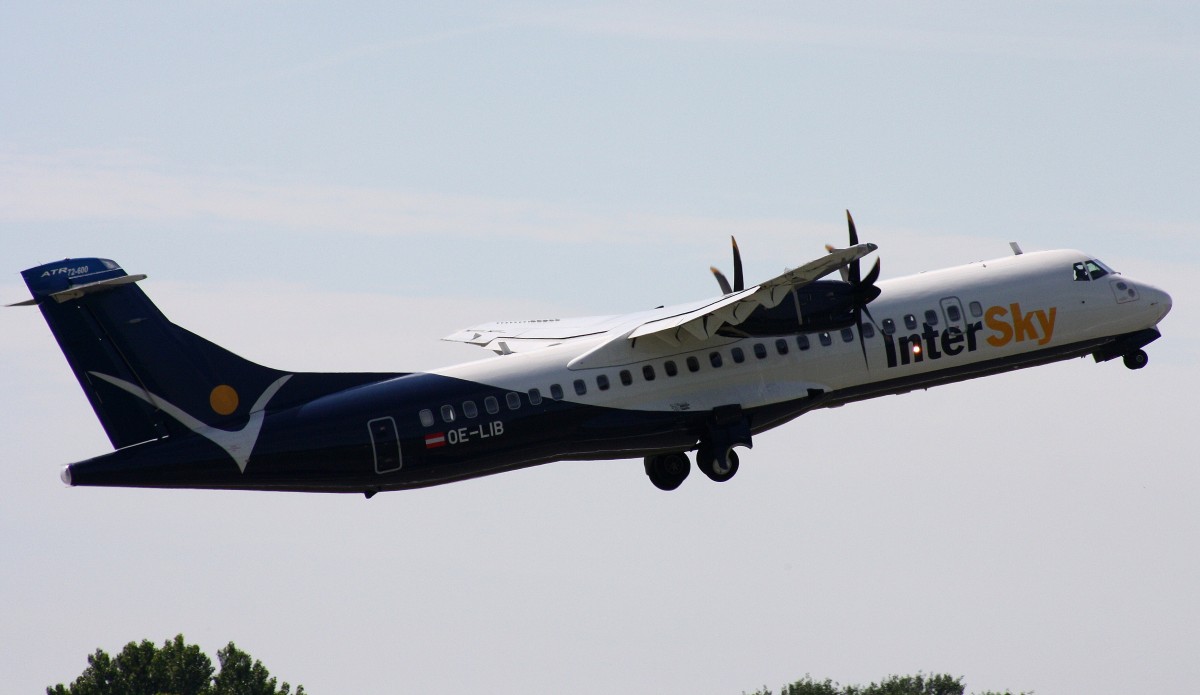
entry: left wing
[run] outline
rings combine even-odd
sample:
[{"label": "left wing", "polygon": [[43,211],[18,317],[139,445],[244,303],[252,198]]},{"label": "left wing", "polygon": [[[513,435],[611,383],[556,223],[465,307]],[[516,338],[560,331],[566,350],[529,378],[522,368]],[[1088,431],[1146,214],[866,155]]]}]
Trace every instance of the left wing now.
[{"label": "left wing", "polygon": [[688,335],[700,341],[713,337],[722,326],[741,324],[759,307],[773,308],[778,305],[792,290],[821,278],[878,249],[874,243],[855,245],[845,249],[831,249],[829,254],[758,285],[739,292],[734,292],[704,306],[669,316],[647,321],[628,334],[629,340],[652,335],[672,345],[679,345],[682,338]]},{"label": "left wing", "polygon": [[[700,341],[710,338],[723,326],[741,324],[759,307],[775,307],[794,289],[819,279],[876,250],[876,245],[868,243],[855,245],[845,249],[832,249],[828,255],[753,287],[727,294],[713,300],[625,315],[492,322],[459,331],[441,339],[480,346],[502,355],[548,347],[575,340],[596,339],[612,333],[612,341],[654,336],[672,346],[678,346],[688,336]],[[586,354],[608,353],[602,345]]]}]

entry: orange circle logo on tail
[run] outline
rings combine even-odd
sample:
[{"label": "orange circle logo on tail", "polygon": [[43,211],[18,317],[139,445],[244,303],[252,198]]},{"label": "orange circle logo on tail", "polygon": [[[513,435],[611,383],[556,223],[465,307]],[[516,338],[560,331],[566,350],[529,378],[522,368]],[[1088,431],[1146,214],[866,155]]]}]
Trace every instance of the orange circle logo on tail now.
[{"label": "orange circle logo on tail", "polygon": [[230,386],[222,384],[214,388],[210,394],[210,406],[218,415],[230,415],[236,410],[239,403],[239,398],[236,390]]}]

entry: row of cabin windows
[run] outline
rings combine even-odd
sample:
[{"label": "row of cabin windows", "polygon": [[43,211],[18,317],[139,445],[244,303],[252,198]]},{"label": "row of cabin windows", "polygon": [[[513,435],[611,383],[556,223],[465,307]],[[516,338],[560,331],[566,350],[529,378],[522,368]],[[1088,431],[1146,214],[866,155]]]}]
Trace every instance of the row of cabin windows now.
[{"label": "row of cabin windows", "polygon": [[[453,405],[446,404],[441,406],[439,413],[443,422],[448,424],[454,422],[457,418],[457,413]],[[498,398],[488,395],[483,401],[485,413],[494,415],[500,412],[501,408]],[[470,420],[479,416],[479,410],[475,402],[470,400],[462,403],[462,415]],[[515,392],[508,392],[505,397],[505,403],[509,410],[516,410],[521,407],[520,395]],[[419,412],[420,421],[423,427],[431,427],[436,423],[432,409],[424,409]]]},{"label": "row of cabin windows", "polygon": [[[963,316],[959,305],[951,303],[944,306],[947,320],[952,323],[956,323],[962,320]],[[933,309],[928,309],[923,314],[924,323],[936,327],[939,323],[939,313]],[[919,321],[915,314],[908,314],[903,317],[904,327],[909,330],[918,330]],[[968,310],[973,318],[979,318],[983,316],[983,309],[981,303],[977,301],[971,301],[968,306]],[[896,333],[896,323],[892,318],[882,320],[881,328],[883,332],[890,335]],[[873,330],[870,324],[864,324],[863,329],[864,337],[869,338],[873,336]],[[848,329],[843,329],[843,333]]]},{"label": "row of cabin windows", "polygon": [[[449,424],[457,421],[458,413],[452,404],[442,405],[439,413],[443,423]],[[461,406],[462,414],[465,418],[472,419],[480,415],[475,401],[464,401]],[[509,411],[519,409],[522,404],[520,394],[511,391],[505,395]],[[431,427],[437,422],[431,409],[423,409],[418,414],[423,427]],[[484,398],[484,408],[488,414],[496,414],[501,409],[498,400],[492,396]],[[701,370],[701,360],[695,356],[689,356],[683,361],[689,373],[695,373]],[[680,372],[678,364],[672,360],[666,360],[662,366],[667,377],[676,377]],[[729,353],[734,363],[739,364],[746,362],[746,352],[740,347],[732,347]],[[708,361],[714,369],[724,366],[724,358],[718,350],[708,354]],[[596,386],[601,391],[610,390],[611,383],[608,375],[600,374],[595,377]],[[648,364],[641,367],[642,377],[647,382],[655,380],[657,375],[654,366]],[[789,353],[789,344],[786,338],[778,338],[774,344],[776,352],[781,356]],[[627,369],[618,371],[618,377],[622,385],[628,386],[634,383],[633,373]],[[588,387],[584,379],[575,379],[572,384],[575,394],[581,396],[586,395]],[[530,405],[539,405],[543,399],[539,388],[532,388],[527,393]],[[551,399],[558,401],[563,399],[564,393],[561,384],[551,384],[549,390]],[[768,357],[768,348],[762,343],[756,343],[753,347],[754,356],[760,360]],[[810,344],[808,335],[801,335],[796,338],[799,350],[809,350]],[[822,333],[819,338],[822,345],[832,345],[832,339],[828,333]],[[846,329],[842,335],[847,342],[853,340],[853,332]]]},{"label": "row of cabin windows", "polygon": [[[442,421],[448,424],[456,420],[457,414],[453,405],[444,405],[439,409]],[[478,409],[474,401],[464,401],[462,405],[462,415],[470,420],[479,416]],[[504,399],[509,410],[518,410],[522,404],[520,394],[509,391]],[[948,321],[957,322],[962,319],[962,313],[957,304],[950,304],[945,307]],[[497,398],[489,396],[484,399],[484,409],[489,414],[495,415],[501,410]],[[790,349],[788,339],[779,338],[774,341],[775,352],[780,356],[787,355]],[[769,351],[764,343],[758,342],[751,347],[756,360],[768,358]],[[707,357],[712,368],[721,368],[725,361],[720,351],[711,351]],[[668,360],[661,365],[667,377],[675,377],[680,373],[676,361]],[[419,414],[422,426],[431,427],[436,423],[431,409],[423,409]],[[688,372],[695,373],[701,370],[699,357],[689,355],[684,362]],[[746,362],[746,352],[740,347],[732,347],[729,354],[735,364]],[[811,345],[809,334],[796,335],[796,347],[802,351],[810,350]],[[596,387],[601,391],[608,391],[612,385],[607,374],[595,376]],[[549,392],[551,400],[560,401],[565,397],[561,384],[550,384]],[[539,405],[543,399],[539,388],[532,388],[526,393],[531,406]],[[633,373],[626,368],[617,372],[620,383],[625,386],[633,385]],[[572,385],[576,395],[585,396],[589,387],[584,379],[575,379]],[[654,381],[657,375],[653,365],[648,364],[641,367],[642,377],[647,382]],[[918,320],[916,314],[907,314],[902,318],[907,330],[917,330]],[[938,312],[931,309],[924,312],[924,322],[935,327],[939,322]],[[896,332],[896,323],[892,318],[882,320],[881,331],[890,335]],[[853,328],[848,327],[840,330],[840,337],[845,344],[856,340]],[[830,332],[816,333],[820,345],[827,347],[834,343]],[[971,302],[968,307],[972,317],[979,318],[984,314],[980,302]],[[863,338],[874,338],[875,330],[873,324],[863,323],[862,328]]]}]

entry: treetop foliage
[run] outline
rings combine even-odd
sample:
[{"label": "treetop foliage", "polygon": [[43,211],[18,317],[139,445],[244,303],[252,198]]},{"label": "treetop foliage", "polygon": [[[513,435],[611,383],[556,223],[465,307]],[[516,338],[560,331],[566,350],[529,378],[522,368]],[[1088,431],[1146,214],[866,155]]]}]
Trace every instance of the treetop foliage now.
[{"label": "treetop foliage", "polygon": [[[919,673],[912,676],[890,676],[878,683],[872,683],[868,686],[850,685],[843,686],[830,680],[816,681],[807,674],[803,679],[782,687],[778,695],[964,695],[965,686],[962,682],[962,677],[953,677],[947,674],[925,675]],[[751,695],[775,695],[770,689],[765,686]],[[1002,694],[995,691],[987,691],[975,695],[1013,695],[1008,691]],[[1021,695],[1034,695],[1031,693]]]},{"label": "treetop foliage", "polygon": [[195,645],[188,645],[181,634],[157,647],[148,640],[128,643],[114,658],[100,649],[87,657],[88,666],[70,686],[60,684],[46,689],[47,695],[306,695],[303,686],[298,686],[294,694],[286,681],[279,685],[262,664],[237,648],[233,642],[217,652],[220,669],[216,670],[208,656]]}]

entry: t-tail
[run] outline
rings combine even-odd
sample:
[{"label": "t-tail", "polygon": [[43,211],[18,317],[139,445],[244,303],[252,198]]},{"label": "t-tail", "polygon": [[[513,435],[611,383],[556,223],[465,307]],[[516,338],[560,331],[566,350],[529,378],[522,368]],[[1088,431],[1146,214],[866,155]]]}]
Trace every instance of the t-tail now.
[{"label": "t-tail", "polygon": [[111,259],[86,258],[62,260],[26,270],[21,273],[34,298],[19,304],[38,306],[114,447],[120,449],[151,440],[200,434],[222,445],[243,468],[250,451],[238,451],[238,442],[221,443],[222,434],[242,430],[269,410],[281,409],[341,390],[400,375],[374,373],[291,373],[258,365],[168,321],[136,283],[147,276],[128,274]]}]

